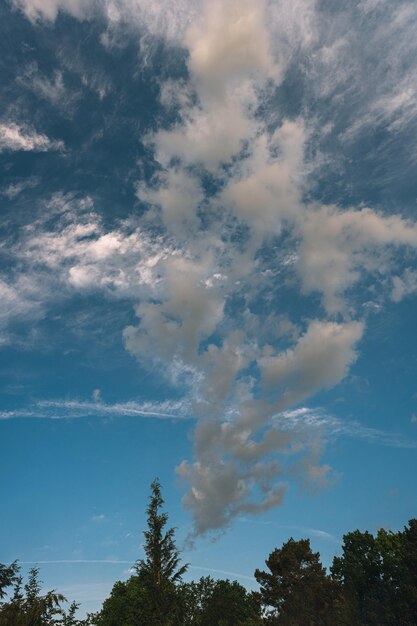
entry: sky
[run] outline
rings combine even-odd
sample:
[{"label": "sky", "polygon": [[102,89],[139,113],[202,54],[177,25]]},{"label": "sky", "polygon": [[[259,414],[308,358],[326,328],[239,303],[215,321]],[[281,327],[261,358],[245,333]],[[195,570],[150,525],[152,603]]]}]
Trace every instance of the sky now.
[{"label": "sky", "polygon": [[0,5],[0,206],[0,503],[0,562],[20,561],[24,570],[38,563],[44,584],[81,603],[81,612],[98,609],[117,579],[126,579],[134,562],[142,557],[148,488],[155,476],[160,478],[170,519],[192,579],[205,575],[234,578],[254,589],[253,571],[289,537],[308,537],[327,567],[340,551],[343,534],[351,530],[401,529],[416,514],[417,426],[417,335],[415,331],[417,284],[417,39],[417,5],[409,0],[350,0],[342,4],[321,0],[4,0]]}]

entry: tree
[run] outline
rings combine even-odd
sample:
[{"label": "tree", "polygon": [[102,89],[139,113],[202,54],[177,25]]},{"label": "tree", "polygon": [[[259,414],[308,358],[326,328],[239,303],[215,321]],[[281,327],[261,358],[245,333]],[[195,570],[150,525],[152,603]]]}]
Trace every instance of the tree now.
[{"label": "tree", "polygon": [[197,581],[186,582],[179,586],[179,590],[183,611],[181,626],[262,626],[261,609],[259,595],[248,591],[241,585],[235,581],[223,580],[215,580],[209,576],[201,578]]},{"label": "tree", "polygon": [[339,616],[341,598],[338,585],[327,574],[319,559],[319,553],[312,553],[309,540],[305,539],[297,541],[291,538],[280,549],[276,549],[271,553],[266,561],[269,572],[255,570],[256,581],[261,585],[260,592],[262,603],[266,612],[265,624],[284,626],[333,626],[340,623]]},{"label": "tree", "polygon": [[155,588],[159,588],[164,581],[171,583],[176,583],[180,581],[183,574],[187,571],[188,565],[179,566],[181,560],[179,551],[176,546],[174,537],[175,533],[175,529],[171,528],[165,531],[164,528],[168,520],[168,514],[159,512],[164,503],[161,493],[161,487],[158,479],[155,479],[151,485],[151,494],[149,498],[150,501],[147,509],[148,519],[148,530],[144,531],[145,543],[144,549],[146,558],[138,561],[136,568],[139,574],[148,576]]},{"label": "tree", "polygon": [[415,626],[417,622],[417,520],[411,520],[403,532],[394,532],[380,529],[375,536],[368,532],[354,531],[346,534],[343,539],[342,555],[334,559],[332,569],[333,576],[342,585],[346,603],[346,623],[362,626]]},{"label": "tree", "polygon": [[180,584],[178,588],[178,594],[181,606],[181,611],[183,623],[182,626],[200,626],[203,613],[206,609],[209,599],[212,595],[215,587],[216,581],[209,576],[202,577],[197,581],[193,581]]},{"label": "tree", "polygon": [[[14,584],[14,591],[13,595],[9,601],[4,603],[0,607],[0,626],[50,626],[61,623],[59,617],[63,614],[59,604],[65,601],[64,595],[58,594],[53,590],[41,595],[41,584],[39,580],[39,570],[35,567],[30,569],[28,581],[24,587],[24,595],[22,592],[22,579],[18,574],[19,569],[16,564],[11,565],[12,574],[11,578],[9,570],[9,578]],[[6,581],[5,571],[4,566],[2,571]]]},{"label": "tree", "polygon": [[178,585],[188,566],[181,564],[180,554],[175,542],[175,528],[165,529],[168,519],[167,513],[161,512],[164,502],[159,481],[155,479],[151,485],[151,492],[147,509],[147,528],[144,532],[145,542],[144,548],[145,558],[138,561],[135,568],[136,574],[124,582],[118,582],[114,585],[111,595],[105,602],[102,610],[96,619],[98,626],[182,626],[182,616],[183,608],[179,592]]},{"label": "tree", "polygon": [[236,581],[223,580],[219,580],[215,582],[212,592],[208,598],[202,612],[200,626],[255,626],[255,624],[262,624],[260,602],[257,594],[248,592],[245,588]]},{"label": "tree", "polygon": [[158,479],[155,479],[151,485],[151,493],[147,510],[147,517],[148,528],[144,532],[145,542],[144,549],[146,558],[138,561],[136,565],[136,571],[141,583],[146,601],[142,610],[143,616],[147,618],[146,626],[169,626],[179,621],[179,610],[176,588],[176,584],[181,581],[182,575],[186,572],[188,565],[180,565],[181,560],[179,551],[176,546],[174,537],[175,533],[175,528],[165,529],[168,519],[168,514],[161,512],[164,501],[161,494],[161,487]]},{"label": "tree", "polygon": [[94,624],[98,626],[135,626],[140,625],[144,622],[140,619],[141,609],[144,603],[144,591],[140,583],[139,577],[135,575],[130,577],[127,581],[117,581],[114,585],[110,595],[104,602],[102,609],[96,617]]},{"label": "tree", "polygon": [[14,584],[18,576],[19,569],[17,563],[15,562],[8,566],[0,563],[0,601],[4,598],[7,592],[7,588]]},{"label": "tree", "polygon": [[381,560],[376,540],[371,533],[357,530],[344,535],[342,548],[343,552],[342,557],[335,557],[331,569],[333,577],[343,586],[343,591],[347,601],[347,618],[356,624],[361,625],[377,623],[382,590],[381,581]]},{"label": "tree", "polygon": [[72,602],[69,607],[68,611],[62,611],[62,617],[59,618],[57,622],[56,621],[57,626],[95,626],[94,614],[89,613],[86,618],[81,620],[76,618],[76,613],[80,605],[76,602]]},{"label": "tree", "polygon": [[417,519],[411,519],[408,525],[401,534],[401,546],[403,558],[403,576],[401,582],[401,597],[402,603],[401,607],[406,618],[404,622],[405,626],[415,626],[417,623]]}]

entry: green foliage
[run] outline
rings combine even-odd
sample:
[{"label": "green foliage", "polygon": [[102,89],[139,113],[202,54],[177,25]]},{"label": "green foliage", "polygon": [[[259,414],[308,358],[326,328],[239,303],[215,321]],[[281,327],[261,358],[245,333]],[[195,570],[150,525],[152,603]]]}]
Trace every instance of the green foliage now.
[{"label": "green foliage", "polygon": [[61,606],[65,598],[53,590],[43,594],[37,566],[31,569],[25,584],[16,561],[8,566],[0,564],[0,626],[417,626],[417,519],[412,519],[404,530],[396,533],[382,529],[375,535],[357,530],[344,535],[341,555],[334,558],[330,576],[321,563],[319,552],[312,552],[308,539],[296,541],[292,538],[271,553],[266,561],[267,571],[256,570],[255,577],[260,586],[260,592],[249,592],[236,581],[215,580],[208,576],[192,582],[181,582],[188,565],[181,565],[180,552],[176,546],[174,528],[166,528],[169,516],[161,510],[164,503],[159,482],[152,482],[147,513],[147,527],[145,531],[144,558],[136,563],[135,573],[125,582],[116,582],[101,611],[82,620],[77,619],[78,604],[73,602],[66,612]]},{"label": "green foliage", "polygon": [[15,563],[11,567],[13,574],[11,578],[9,573],[9,580],[15,584],[13,594],[11,598],[8,602],[4,602],[0,607],[0,626],[52,626],[62,623],[60,618],[63,614],[60,604],[65,601],[64,597],[54,591],[50,591],[41,596],[41,584],[39,580],[39,570],[35,567],[30,570],[28,581],[24,587],[24,595],[22,591],[22,579],[18,574],[18,568]]},{"label": "green foliage", "polygon": [[401,583],[400,592],[402,600],[402,607],[406,621],[404,621],[405,626],[417,625],[417,519],[412,519],[404,530],[401,536],[401,543],[403,559],[403,577]]},{"label": "green foliage", "polygon": [[202,577],[199,581],[182,584],[179,589],[183,609],[182,626],[257,626],[262,624],[260,604],[258,595],[249,592],[237,582],[226,580],[214,580],[210,577]]},{"label": "green foliage", "polygon": [[194,581],[186,583],[182,583],[178,588],[178,593],[183,622],[183,626],[199,626],[201,623],[201,616],[207,605],[208,600],[213,593],[215,585],[215,580],[209,576],[205,577],[201,577],[199,581]]},{"label": "green foliage", "polygon": [[62,611],[62,616],[58,622],[59,626],[94,626],[95,623],[93,614],[88,615],[86,619],[80,620],[76,618],[76,613],[79,607],[79,604],[75,602],[72,602],[67,612]]},{"label": "green foliage", "polygon": [[169,516],[161,511],[164,501],[161,494],[161,487],[159,481],[155,480],[151,486],[151,493],[147,510],[147,529],[144,533],[145,541],[144,549],[146,558],[138,561],[136,565],[136,575],[131,577],[126,583],[118,582],[113,588],[110,598],[104,603],[103,608],[97,619],[98,626],[182,626],[182,615],[183,609],[177,587],[187,569],[187,565],[180,565],[180,554],[175,543],[175,532],[173,528],[165,529]]},{"label": "green foliage", "polygon": [[0,599],[6,598],[7,589],[13,585],[13,590],[8,592],[8,599],[0,603],[0,626],[93,626],[94,622],[89,616],[83,620],[78,620],[75,615],[79,605],[73,601],[67,612],[62,609],[61,604],[66,601],[63,595],[57,593],[53,590],[42,595],[41,590],[41,582],[39,578],[39,569],[35,567],[30,569],[27,582],[23,587],[23,578],[19,574],[19,566],[14,562],[9,568],[0,564]]},{"label": "green foliage", "polygon": [[259,621],[261,613],[259,600],[256,594],[250,593],[241,585],[237,581],[219,580],[215,582],[213,590],[206,603],[201,616],[201,626],[247,626],[262,623]]},{"label": "green foliage", "polygon": [[408,528],[396,533],[382,529],[374,536],[368,532],[355,531],[345,535],[343,539],[343,556],[335,557],[332,568],[332,575],[342,586],[345,599],[346,623],[361,626],[413,626],[417,624],[417,520],[410,520]]},{"label": "green foliage", "polygon": [[373,623],[377,617],[381,591],[381,561],[376,540],[369,532],[362,533],[357,530],[344,536],[343,553],[342,557],[335,557],[331,570],[334,578],[342,584],[347,603],[347,614],[348,618],[358,624],[364,624]]},{"label": "green foliage", "polygon": [[135,626],[140,622],[138,618],[139,616],[143,590],[142,590],[138,576],[131,576],[128,581],[124,582],[119,581],[115,583],[108,599],[106,599],[100,612],[97,616],[94,623],[98,626]]},{"label": "green foliage", "polygon": [[147,510],[147,520],[148,528],[144,532],[145,542],[144,549],[146,558],[137,562],[136,569],[140,581],[141,593],[140,619],[148,626],[176,626],[180,621],[180,608],[177,600],[176,583],[180,582],[183,574],[187,571],[187,565],[180,565],[180,555],[175,543],[174,534],[174,528],[165,529],[169,516],[161,511],[164,501],[161,494],[161,487],[158,480],[154,480],[151,486],[151,493]]},{"label": "green foliage", "polygon": [[4,598],[7,592],[7,588],[14,584],[18,576],[19,569],[16,562],[14,562],[8,567],[0,563],[0,601]]},{"label": "green foliage", "polygon": [[147,559],[138,561],[137,566],[138,573],[149,579],[156,588],[160,586],[164,581],[171,583],[175,583],[180,581],[182,576],[187,570],[188,565],[179,566],[180,562],[179,550],[176,548],[174,537],[175,529],[171,528],[165,531],[164,528],[168,520],[168,514],[159,512],[164,503],[161,493],[161,487],[159,481],[155,480],[151,485],[151,494],[149,498],[150,501],[147,509],[148,519],[148,529],[144,531],[145,543],[144,549]]},{"label": "green foliage", "polygon": [[260,586],[260,594],[266,613],[265,623],[272,625],[293,626],[333,626],[338,623],[341,603],[339,588],[336,582],[331,579],[320,562],[319,554],[311,551],[309,540],[296,541],[291,538],[281,549],[276,549],[271,553],[266,561],[269,572],[256,570],[255,577]]}]

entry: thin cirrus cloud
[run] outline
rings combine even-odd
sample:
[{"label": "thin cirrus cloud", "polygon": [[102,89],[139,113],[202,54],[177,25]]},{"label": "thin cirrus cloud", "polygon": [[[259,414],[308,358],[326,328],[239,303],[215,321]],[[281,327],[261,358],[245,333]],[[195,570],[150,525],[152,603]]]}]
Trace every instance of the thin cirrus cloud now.
[{"label": "thin cirrus cloud", "polygon": [[17,196],[23,192],[34,188],[39,185],[40,181],[36,176],[33,176],[21,181],[15,182],[17,183],[12,183],[3,188],[0,192],[1,195],[9,199],[9,200],[13,200]]},{"label": "thin cirrus cloud", "polygon": [[185,419],[189,417],[182,403],[170,401],[158,403],[147,402],[143,403],[132,401],[121,403],[108,404],[101,402],[91,402],[72,400],[43,400],[28,408],[17,409],[8,411],[0,411],[0,419],[32,418],[47,419],[73,419],[90,416],[99,417],[121,417],[125,416],[161,419]]},{"label": "thin cirrus cloud", "polygon": [[362,439],[370,443],[393,447],[408,449],[413,449],[417,448],[417,441],[406,437],[394,432],[391,433],[386,431],[365,426],[359,422],[344,420],[328,414],[322,410],[312,409],[305,407],[296,409],[285,411],[275,417],[276,424],[281,428],[296,429],[300,426],[304,428],[309,427],[314,429],[321,430],[328,436],[333,437],[349,437]]},{"label": "thin cirrus cloud", "polygon": [[309,535],[315,537],[319,538],[334,544],[341,544],[340,540],[330,533],[320,529],[313,528],[301,526],[280,524],[276,522],[272,521],[268,521],[252,520],[245,518],[238,518],[238,522],[244,523],[248,523],[263,526],[272,526],[287,530],[291,530]]},{"label": "thin cirrus cloud", "polygon": [[[373,320],[363,312],[369,283],[373,283],[372,296],[381,308],[389,300],[396,302],[416,292],[414,270],[403,268],[399,258],[405,250],[414,263],[417,251],[417,223],[405,215],[356,203],[308,202],[314,188],[313,178],[332,166],[339,173],[347,165],[342,150],[370,130],[383,129],[387,137],[407,129],[411,152],[417,147],[414,105],[417,81],[409,59],[417,59],[414,28],[417,10],[406,2],[352,3],[333,16],[309,0],[269,2],[242,1],[189,3],[125,1],[94,3],[69,0],[14,0],[32,22],[56,20],[61,10],[78,19],[92,19],[98,10],[107,20],[101,43],[111,50],[113,35],[131,19],[130,28],[163,38],[186,52],[186,79],[161,81],[160,107],[175,113],[175,123],[162,121],[140,138],[156,166],[150,180],[139,175],[135,185],[137,199],[146,210],[145,217],[121,220],[111,227],[105,225],[92,198],[75,199],[63,192],[49,199],[49,221],[41,218],[9,247],[16,269],[3,277],[4,303],[0,305],[0,319],[5,333],[14,319],[12,309],[24,319],[35,319],[56,302],[81,293],[128,301],[138,320],[123,330],[124,347],[145,367],[160,366],[172,383],[187,387],[187,411],[196,418],[193,458],[182,461],[177,470],[187,488],[183,504],[193,514],[196,535],[223,529],[240,515],[261,513],[283,503],[290,473],[276,459],[293,459],[291,474],[302,482],[325,484],[331,468],[321,463],[320,428],[326,434],[356,436],[375,442],[406,447],[403,439],[327,417],[296,414],[296,405],[342,381],[360,356],[361,342]],[[327,100],[320,112],[301,107],[294,113],[276,110],[276,97],[291,67],[297,68],[311,101]],[[63,415],[97,414],[152,415],[131,403],[44,403],[44,415],[63,410]],[[53,149],[48,139],[11,126],[5,136],[14,149]],[[308,316],[297,316],[286,303],[289,289]],[[59,74],[54,83],[37,82],[38,89],[59,89]],[[159,409],[153,417],[171,417],[170,410]],[[323,149],[330,132],[336,148]],[[372,76],[365,70],[372,57]],[[391,49],[391,55],[374,53]]]},{"label": "thin cirrus cloud", "polygon": [[[29,408],[16,409],[8,411],[0,411],[0,420],[33,418],[44,419],[77,419],[85,417],[106,417],[110,418],[129,417],[169,420],[198,420],[191,412],[191,404],[183,401],[147,402],[130,401],[121,403],[105,403],[101,401],[63,400],[41,400]],[[302,407],[292,410],[286,410],[272,417],[274,428],[278,431],[307,431],[319,433],[327,438],[349,437],[364,440],[371,444],[408,449],[417,449],[417,441],[403,436],[401,434],[368,427],[358,422],[338,418],[327,413],[323,410],[306,407]],[[105,515],[95,516],[94,521],[104,521]],[[417,421],[413,414],[411,422]]]},{"label": "thin cirrus cloud", "polygon": [[[133,565],[132,561],[112,559],[58,559],[56,560],[21,561],[19,563],[27,565],[63,565],[67,564],[72,565],[95,565],[99,564],[108,565]],[[238,578],[250,581],[255,581],[254,577],[241,573],[221,569],[217,569],[203,566],[190,564],[188,569],[192,570],[206,572],[214,574],[230,576],[234,578]]]}]

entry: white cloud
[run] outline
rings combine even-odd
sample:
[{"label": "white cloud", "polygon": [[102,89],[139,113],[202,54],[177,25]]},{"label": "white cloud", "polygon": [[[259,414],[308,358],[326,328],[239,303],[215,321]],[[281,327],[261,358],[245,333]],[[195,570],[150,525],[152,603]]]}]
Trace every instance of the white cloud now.
[{"label": "white cloud", "polygon": [[154,179],[152,187],[148,187],[142,184],[138,184],[137,195],[141,200],[157,206],[161,209],[164,222],[170,231],[180,236],[183,229],[187,232],[198,229],[199,223],[199,219],[196,213],[196,207],[204,200],[204,195],[199,180],[178,168],[172,168],[162,173]]},{"label": "white cloud", "polygon": [[[359,422],[338,418],[320,409],[303,407],[296,409],[288,409],[271,416],[270,420],[273,426],[264,440],[264,445],[251,444],[244,453],[242,448],[238,454],[241,459],[262,456],[268,449],[273,450],[280,446],[283,450],[287,444],[294,444],[294,437],[290,431],[298,433],[306,430],[328,438],[349,437],[366,441],[371,444],[408,449],[417,448],[417,442],[396,432],[391,432],[366,426]],[[0,411],[0,420],[25,419],[77,419],[90,416],[115,418],[122,417],[142,417],[152,419],[182,420],[186,419],[195,420],[199,418],[193,415],[192,407],[185,402],[148,402],[128,401],[120,403],[105,403],[97,401],[92,402],[79,400],[58,399],[60,400],[42,400],[26,408]],[[239,440],[236,445],[248,443],[247,433],[231,434],[229,429],[229,442],[234,435]],[[179,474],[188,472],[186,463],[179,468]],[[411,423],[417,423],[417,416],[412,415],[410,419]],[[203,436],[199,444],[203,447],[205,437]],[[204,426],[211,428],[208,421]],[[214,425],[213,431],[218,427]],[[215,436],[214,441],[219,441]]]},{"label": "white cloud", "polygon": [[[193,163],[201,164],[211,171],[216,171],[220,165],[226,163],[241,150],[244,141],[256,134],[256,125],[246,114],[246,94],[232,93],[222,102],[213,102],[207,107],[196,106],[185,112],[183,123],[169,131],[159,130],[151,140],[155,144],[158,161],[165,167],[169,165],[172,159],[179,158],[186,165]],[[251,97],[250,92],[247,96]]]},{"label": "white cloud", "polygon": [[[18,297],[40,303],[67,297],[72,289],[105,291],[109,296],[135,298],[143,288],[150,287],[157,281],[158,264],[173,253],[162,241],[152,241],[146,233],[139,228],[133,230],[128,223],[121,223],[118,228],[106,232],[89,198],[73,201],[71,196],[66,197],[58,194],[52,198],[45,208],[45,218],[22,229],[18,242],[8,247],[8,253],[28,268],[8,283],[4,277],[3,289],[7,300]],[[61,293],[55,291],[58,283],[61,287]]]},{"label": "white cloud", "polygon": [[301,526],[287,525],[280,524],[276,522],[267,520],[265,521],[256,520],[252,520],[245,518],[240,517],[237,521],[241,522],[246,523],[254,524],[258,526],[273,526],[281,529],[293,531],[295,530],[297,532],[328,541],[334,544],[341,544],[340,540],[333,535],[324,530]]},{"label": "white cloud", "polygon": [[97,400],[93,402],[74,400],[45,400],[38,402],[37,407],[33,409],[34,415],[38,412],[45,417],[53,415],[55,419],[65,419],[91,415],[116,417],[121,416],[146,417],[161,419],[186,419],[190,416],[187,413],[187,408],[183,403],[170,401],[162,402],[142,402],[130,401],[122,403],[107,404]]},{"label": "white cloud", "polygon": [[[142,303],[137,307],[140,326],[125,330],[126,347],[141,360],[150,354],[193,370],[194,411],[203,417],[195,430],[195,460],[182,463],[177,471],[192,485],[183,502],[193,513],[197,533],[223,527],[244,510],[255,513],[281,503],[290,474],[306,483],[325,484],[331,469],[319,462],[322,446],[317,438],[295,433],[284,435],[270,427],[273,414],[342,381],[357,358],[357,346],[365,329],[363,321],[353,318],[347,291],[371,274],[386,276],[393,270],[390,248],[401,246],[416,248],[417,225],[398,216],[381,215],[371,209],[341,209],[330,206],[306,206],[302,198],[312,166],[305,161],[305,146],[314,130],[302,119],[281,121],[271,133],[266,120],[254,117],[257,106],[263,104],[261,88],[271,80],[278,84],[291,55],[287,47],[284,29],[278,29],[272,46],[267,22],[272,14],[271,6],[244,2],[237,7],[233,2],[219,7],[210,4],[186,31],[184,41],[189,51],[190,85],[196,93],[197,105],[190,97],[178,98],[171,82],[163,98],[169,108],[175,101],[181,120],[174,128],[159,130],[147,140],[163,170],[161,187],[147,191],[142,187],[140,197],[157,198],[166,229],[182,239],[186,230],[183,216],[192,225],[193,207],[188,193],[179,195],[166,183],[180,174],[181,190],[196,184],[189,167],[203,167],[223,183],[220,193],[202,202],[200,194],[195,194],[194,217],[204,208],[206,231],[196,220],[197,246],[186,235],[187,262],[181,256],[176,290],[169,289],[169,272],[163,274],[162,302]],[[262,313],[240,318],[239,331],[232,340],[233,323],[221,303],[241,292],[241,280],[248,298],[259,299],[263,282],[271,289],[278,269],[299,279],[304,294],[319,293],[326,309],[322,319],[313,320],[302,335],[285,351],[273,347],[279,329],[270,329],[271,347],[262,342]],[[299,3],[296,8],[298,31],[285,10],[282,21],[305,50],[318,45],[313,3],[309,3],[306,21],[300,24],[301,10],[307,3]],[[259,273],[261,263],[256,256],[266,241],[285,233],[290,237],[292,263],[286,263],[276,254],[271,268]],[[335,81],[348,80],[339,71],[339,59],[351,42],[340,39],[323,49],[320,64],[337,66]],[[233,216],[248,227],[247,240],[236,246],[215,247],[228,228],[233,231]],[[207,291],[202,288],[204,274],[222,276],[222,290],[212,293],[214,310],[205,317]],[[255,399],[251,377],[241,375],[251,363],[259,367],[265,398]],[[289,457],[297,451],[303,454],[295,467],[285,469],[274,459],[281,451]],[[220,345],[210,345],[209,338],[213,332],[221,333]],[[193,297],[202,303],[202,309],[194,311]],[[331,316],[339,312],[344,320],[336,323]],[[224,64],[219,64],[217,55],[223,50]],[[173,219],[172,210],[177,210],[178,222]],[[176,202],[167,197],[171,188]],[[245,53],[237,54],[242,44]],[[189,325],[189,310],[194,324]],[[210,210],[215,217],[210,224]]]},{"label": "white cloud", "polygon": [[197,355],[201,341],[212,333],[223,318],[224,299],[220,285],[207,283],[212,274],[210,259],[188,259],[182,255],[174,255],[160,267],[165,276],[157,286],[162,298],[162,303],[144,302],[138,305],[136,311],[142,323],[138,330],[130,327],[125,330],[126,347],[136,356],[153,354],[161,358],[177,358],[192,362]]},{"label": "white cloud", "polygon": [[392,282],[393,287],[391,294],[391,299],[395,302],[399,302],[404,298],[417,292],[417,271],[407,267],[402,276],[394,276]]},{"label": "white cloud", "polygon": [[[371,22],[381,3],[371,0],[329,14],[313,0],[195,2],[108,0],[99,5],[107,17],[108,30],[102,40],[108,47],[123,22],[139,32],[142,46],[145,30],[187,50],[189,79],[161,85],[161,104],[177,116],[174,126],[160,127],[143,139],[160,167],[150,184],[138,181],[136,195],[150,207],[143,219],[126,220],[106,230],[88,197],[81,202],[55,195],[48,208],[53,224],[41,220],[26,230],[11,251],[28,277],[3,276],[5,326],[16,303],[29,316],[56,299],[90,291],[132,302],[138,321],[124,330],[125,347],[145,365],[158,368],[187,389],[182,407],[148,407],[131,403],[108,405],[95,396],[91,402],[44,403],[39,409],[49,416],[111,415],[196,416],[198,420],[194,436],[194,457],[177,468],[189,487],[183,502],[193,513],[196,533],[220,529],[244,512],[255,514],[281,504],[291,479],[307,484],[326,484],[332,469],[319,461],[323,447],[320,432],[342,433],[342,424],[327,417],[325,421],[300,413],[275,415],[322,390],[339,384],[356,361],[365,326],[351,293],[354,288],[366,290],[371,278],[375,291],[380,281],[380,301],[390,297],[395,301],[415,291],[415,271],[411,268],[398,276],[396,249],[401,247],[414,256],[417,245],[416,222],[369,208],[307,203],[311,173],[330,163],[330,157],[320,155],[320,139],[331,134],[339,149],[370,127],[386,127],[389,133],[411,128],[415,111],[416,75],[407,58],[416,59],[415,7],[403,2],[388,7],[380,21]],[[300,107],[296,119],[277,109],[277,90],[293,62],[313,101],[331,103],[321,116]],[[59,9],[83,19],[92,14],[94,4],[59,0],[15,0],[31,20],[56,18]],[[15,149],[52,149],[49,139],[12,125],[7,140]],[[62,82],[58,74],[48,80],[33,73],[34,87],[48,99],[60,97]],[[344,432],[381,442],[385,439],[379,431],[346,425]],[[291,297],[311,319],[291,319]],[[366,70],[372,59],[374,74]]]},{"label": "white cloud", "polygon": [[342,211],[334,207],[325,207],[306,209],[298,227],[301,237],[297,267],[304,289],[307,293],[317,291],[323,294],[324,303],[330,314],[344,309],[344,294],[347,289],[358,283],[366,272],[381,274],[388,273],[390,269],[389,257],[386,253],[389,247],[404,246],[417,247],[417,225],[396,215],[383,216],[370,209],[352,210]]},{"label": "white cloud", "polygon": [[190,570],[194,570],[202,572],[206,572],[210,574],[225,576],[233,578],[238,578],[250,581],[255,581],[255,578],[246,574],[239,573],[231,571],[218,569],[197,565],[190,564],[189,567]]},{"label": "white cloud", "polygon": [[[114,559],[59,559],[55,560],[45,560],[29,561],[19,560],[20,563],[25,564],[36,564],[45,565],[52,564],[50,565],[59,564],[57,565],[66,564],[111,564],[109,565],[118,564],[122,564],[126,565],[131,563],[131,561],[122,560]],[[94,583],[91,584],[94,585]]]},{"label": "white cloud", "polygon": [[309,428],[324,433],[326,437],[350,437],[364,440],[369,443],[392,447],[408,449],[413,449],[417,448],[417,441],[413,440],[396,432],[390,432],[366,426],[356,421],[350,421],[345,419],[341,419],[327,413],[320,409],[313,409],[306,407],[297,408],[284,411],[276,415],[273,420],[277,427],[281,429],[297,430],[299,428]]},{"label": "white cloud", "polygon": [[364,330],[364,325],[360,322],[349,322],[342,324],[315,320],[310,323],[307,331],[298,341],[295,347],[285,352],[261,357],[258,361],[261,369],[263,385],[269,389],[278,389],[283,391],[283,402],[290,406],[299,402],[319,389],[331,388],[343,379],[348,372],[351,365],[357,358],[355,347],[361,338]]},{"label": "white cloud", "polygon": [[[411,152],[415,155],[416,108],[414,95],[417,89],[417,75],[415,62],[417,51],[414,33],[417,14],[415,5],[405,0],[394,4],[380,0],[367,0],[356,6],[346,6],[334,19],[323,13],[321,28],[321,48],[315,50],[314,84],[317,94],[321,93],[332,99],[337,117],[343,97],[352,105],[349,111],[347,106],[343,129],[338,136],[342,146],[378,129],[394,133],[409,128],[408,143]],[[331,18],[332,28],[328,28]],[[372,72],[367,71],[372,66]]]},{"label": "white cloud", "polygon": [[35,405],[19,409],[0,411],[0,420],[23,418],[56,419],[76,419],[90,416],[111,418],[124,417],[132,417],[156,419],[190,419],[191,415],[188,406],[182,402],[167,401],[163,402],[146,402],[130,401],[119,403],[105,403],[97,399],[90,401],[60,399],[56,400],[39,400]]},{"label": "white cloud", "polygon": [[202,94],[203,99],[216,99],[223,100],[232,83],[253,74],[272,75],[276,72],[274,60],[270,53],[265,11],[263,0],[256,2],[249,0],[231,0],[227,2],[216,1],[205,3],[201,16],[191,24],[185,35],[185,44],[190,53],[189,68]]},{"label": "white cloud", "polygon": [[62,72],[56,70],[54,73],[53,78],[49,78],[40,73],[37,63],[35,62],[30,64],[23,70],[22,74],[18,76],[16,80],[23,85],[31,89],[38,95],[54,104],[59,102],[66,97],[66,89],[64,84]]},{"label": "white cloud", "polygon": [[0,151],[36,151],[43,152],[51,150],[61,150],[65,147],[62,141],[56,141],[49,139],[45,134],[40,134],[28,127],[19,125],[13,122],[2,122],[0,125]]},{"label": "white cloud", "polygon": [[15,183],[11,183],[0,192],[4,196],[11,200],[26,190],[35,188],[39,184],[40,180],[38,177],[33,176],[25,179],[19,180]]},{"label": "white cloud", "polygon": [[40,70],[36,62],[32,62],[23,68],[23,69],[16,78],[16,82],[32,92],[42,99],[47,101],[53,105],[59,107],[65,111],[71,110],[81,94],[77,91],[69,89],[65,83],[64,78],[63,70],[55,70],[52,75],[44,75]]},{"label": "white cloud", "polygon": [[56,18],[59,11],[66,11],[71,15],[78,18],[83,18],[93,3],[91,0],[13,0],[14,5],[21,9],[32,22],[42,18],[47,20],[54,21]]},{"label": "white cloud", "polygon": [[[154,145],[157,158],[164,167],[169,166],[172,159],[178,157],[185,164],[199,163],[214,172],[240,152],[245,142],[254,138],[259,128],[252,114],[257,102],[256,87],[264,85],[268,78],[280,79],[274,60],[269,51],[269,39],[263,2],[230,0],[227,4],[223,2],[204,3],[201,16],[187,28],[183,42],[190,54],[188,64],[191,75],[191,85],[194,89],[198,100],[196,105],[187,100],[181,110],[182,120],[174,129],[157,131],[149,141]],[[165,102],[167,92],[162,92]]]},{"label": "white cloud", "polygon": [[259,235],[256,239],[256,245],[260,245],[264,237],[280,235],[283,223],[296,221],[300,208],[304,163],[304,145],[306,138],[306,132],[301,120],[295,121],[285,120],[281,126],[270,136],[265,132],[254,141],[250,155],[238,162],[234,174],[229,180],[221,196],[221,201],[231,206],[237,216],[250,225],[253,235]]}]

